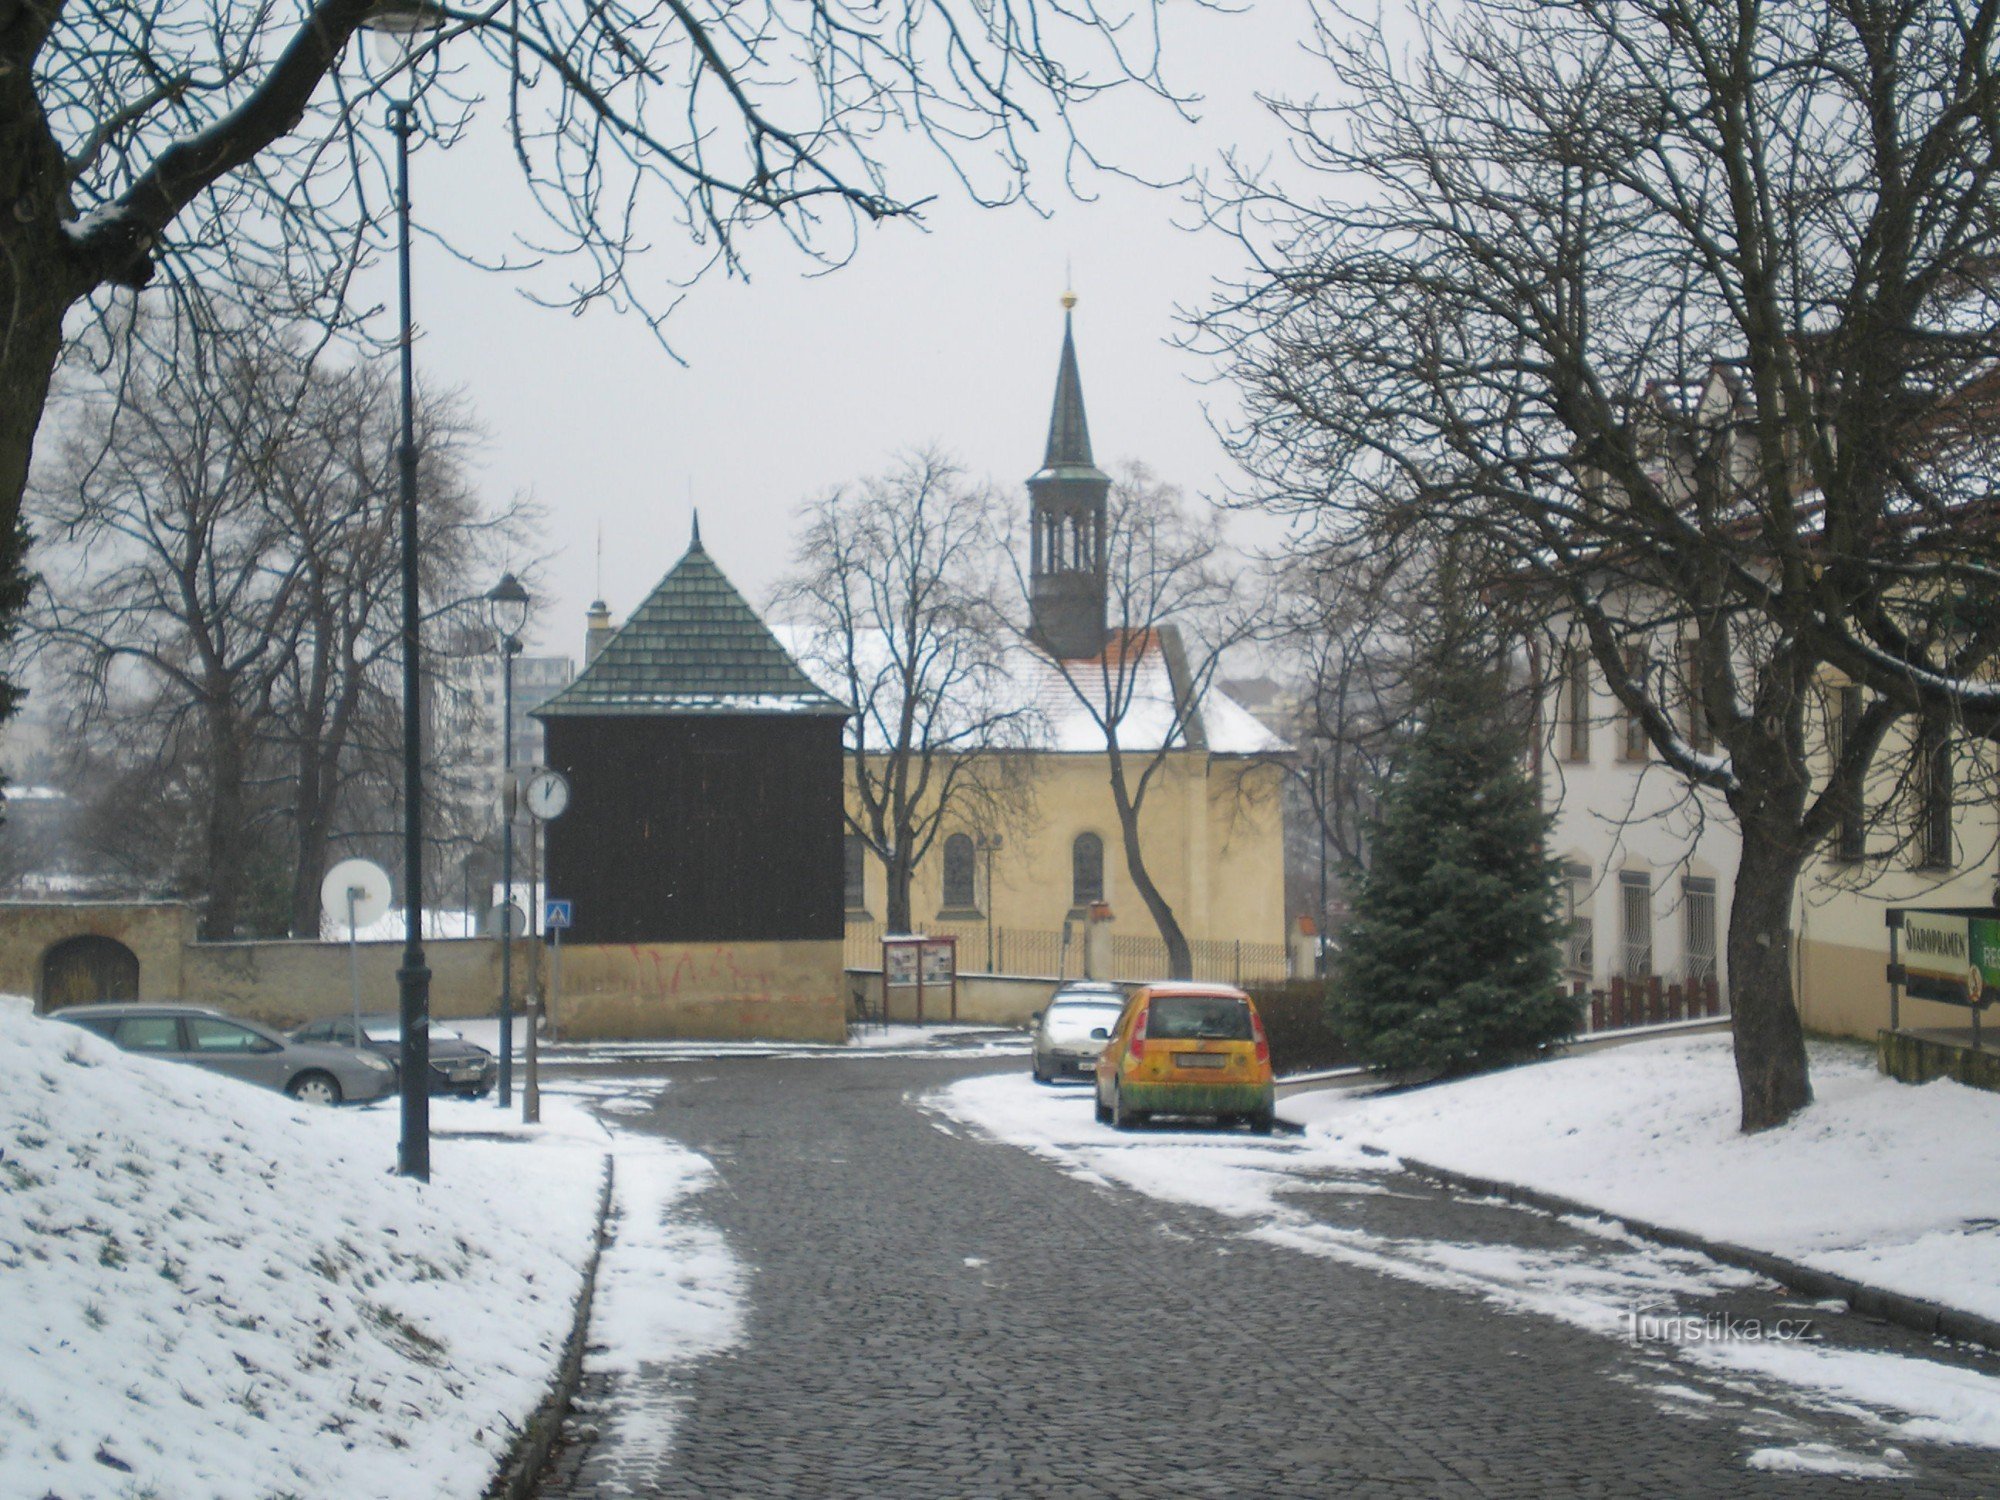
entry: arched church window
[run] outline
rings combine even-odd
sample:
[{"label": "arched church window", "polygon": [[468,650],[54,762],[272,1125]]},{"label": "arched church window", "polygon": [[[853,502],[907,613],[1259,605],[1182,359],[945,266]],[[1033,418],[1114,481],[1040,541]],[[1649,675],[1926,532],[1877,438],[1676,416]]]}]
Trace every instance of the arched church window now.
[{"label": "arched church window", "polygon": [[943,862],[943,907],[948,910],[969,910],[976,907],[975,852],[973,838],[963,833],[954,833],[945,840]]},{"label": "arched church window", "polygon": [[1097,834],[1087,832],[1077,836],[1073,844],[1072,856],[1073,872],[1073,906],[1082,907],[1104,900],[1103,861],[1103,841]]}]

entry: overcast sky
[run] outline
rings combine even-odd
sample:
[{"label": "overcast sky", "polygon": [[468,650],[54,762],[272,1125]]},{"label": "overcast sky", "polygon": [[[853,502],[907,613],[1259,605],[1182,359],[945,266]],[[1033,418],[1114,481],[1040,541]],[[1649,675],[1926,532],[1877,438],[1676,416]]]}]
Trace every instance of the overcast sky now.
[{"label": "overcast sky", "polygon": [[[776,239],[749,242],[753,281],[704,280],[670,319],[667,336],[686,365],[670,360],[638,319],[599,310],[580,317],[531,305],[506,282],[420,242],[414,264],[420,377],[463,390],[490,435],[479,480],[490,500],[530,491],[548,513],[550,562],[537,625],[537,649],[580,656],[584,609],[598,590],[597,534],[603,528],[601,591],[620,622],[684,551],[692,500],[710,553],[756,604],[791,561],[792,512],[804,497],[884,468],[901,448],[935,443],[1027,504],[1022,480],[1039,465],[1058,360],[1066,272],[1080,298],[1075,325],[1092,438],[1100,466],[1133,457],[1192,492],[1212,493],[1227,475],[1226,459],[1204,416],[1204,403],[1229,400],[1198,360],[1171,347],[1177,305],[1197,304],[1238,261],[1228,242],[1175,227],[1191,216],[1177,195],[1104,180],[1098,202],[1078,203],[1052,179],[1039,184],[1050,218],[1019,207],[988,212],[948,198],[928,214],[928,234],[903,223],[868,231],[851,265],[811,278]],[[1184,8],[1167,64],[1179,86],[1205,94],[1200,125],[1179,126],[1163,108],[1106,111],[1097,140],[1110,155],[1160,172],[1213,162],[1227,143],[1271,151],[1278,136],[1251,96],[1257,89],[1301,88],[1315,77],[1296,49],[1307,25],[1302,0],[1271,0],[1245,16],[1198,15]],[[501,202],[477,142],[421,151],[413,172],[418,219],[456,233]]]}]

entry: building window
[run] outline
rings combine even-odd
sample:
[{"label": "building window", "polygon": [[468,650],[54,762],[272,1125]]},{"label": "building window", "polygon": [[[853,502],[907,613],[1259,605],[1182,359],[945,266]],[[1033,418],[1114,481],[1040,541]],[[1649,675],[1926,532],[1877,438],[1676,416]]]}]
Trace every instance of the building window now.
[{"label": "building window", "polygon": [[866,913],[866,844],[859,834],[848,833],[844,839],[844,901],[848,912]]},{"label": "building window", "polygon": [[1926,725],[1918,740],[1918,764],[1915,768],[1919,793],[1919,849],[1921,866],[1933,869],[1949,869],[1953,864],[1953,804],[1954,794],[1951,740],[1946,725],[1934,722]]},{"label": "building window", "polygon": [[1082,833],[1074,840],[1072,854],[1073,878],[1072,906],[1084,907],[1104,900],[1103,862],[1103,841],[1095,833]]},{"label": "building window", "polygon": [[1650,874],[1642,871],[1625,871],[1619,877],[1622,913],[1622,973],[1629,980],[1643,980],[1653,973],[1653,941]]},{"label": "building window", "polygon": [[1717,976],[1716,931],[1716,883],[1712,879],[1692,877],[1685,880],[1683,890],[1684,928],[1684,977],[1691,982],[1713,981]]},{"label": "building window", "polygon": [[1591,871],[1588,865],[1570,862],[1563,867],[1567,924],[1565,966],[1572,979],[1589,981],[1594,971],[1594,925],[1590,906],[1591,886]]},{"label": "building window", "polygon": [[[1650,743],[1643,719],[1637,712],[1627,709],[1624,714],[1622,724],[1621,757],[1628,761],[1643,761],[1649,758]],[[1635,649],[1626,654],[1626,672],[1642,694],[1646,688],[1647,662],[1643,653]]]},{"label": "building window", "polygon": [[1587,762],[1590,754],[1590,658],[1587,648],[1572,644],[1565,653],[1562,692],[1563,743],[1565,759],[1576,762]]},{"label": "building window", "polygon": [[973,838],[963,833],[954,833],[945,840],[943,860],[943,907],[948,911],[973,909],[977,906],[975,852]]},{"label": "building window", "polygon": [[[1866,854],[1866,821],[1863,788],[1867,770],[1863,766],[1856,775],[1849,790],[1843,794],[1835,842],[1835,858],[1844,861],[1860,861]],[[1862,711],[1862,693],[1858,686],[1842,686],[1836,690],[1831,740],[1833,768],[1839,768],[1857,731]]]}]

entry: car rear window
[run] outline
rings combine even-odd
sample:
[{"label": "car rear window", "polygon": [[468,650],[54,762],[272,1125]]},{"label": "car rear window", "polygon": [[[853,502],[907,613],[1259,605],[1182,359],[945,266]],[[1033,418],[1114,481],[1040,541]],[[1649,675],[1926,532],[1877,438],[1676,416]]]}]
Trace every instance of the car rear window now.
[{"label": "car rear window", "polygon": [[1149,1003],[1146,1032],[1149,1039],[1170,1040],[1254,1040],[1248,1003],[1241,999],[1222,996],[1165,995],[1153,997]]}]

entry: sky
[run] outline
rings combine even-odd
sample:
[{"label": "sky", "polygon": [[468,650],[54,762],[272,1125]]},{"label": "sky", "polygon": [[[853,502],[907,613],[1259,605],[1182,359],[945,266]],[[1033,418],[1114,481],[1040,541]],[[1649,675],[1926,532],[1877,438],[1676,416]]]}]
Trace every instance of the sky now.
[{"label": "sky", "polygon": [[[1191,233],[1184,195],[1100,178],[1096,201],[1078,202],[1052,177],[1039,181],[1047,217],[1020,206],[988,211],[948,197],[928,213],[925,231],[900,223],[867,230],[851,263],[815,277],[775,237],[749,240],[751,279],[701,281],[666,324],[676,364],[639,319],[598,308],[579,316],[530,304],[506,278],[465,265],[426,237],[413,261],[419,378],[462,391],[489,435],[476,477],[489,502],[528,492],[547,515],[533,649],[580,657],[585,608],[600,592],[621,622],[685,550],[693,504],[708,552],[760,607],[792,560],[792,516],[803,499],[887,468],[901,450],[935,444],[1027,505],[1023,479],[1040,465],[1062,333],[1061,293],[1076,291],[1075,331],[1095,454],[1101,467],[1131,457],[1193,494],[1218,493],[1233,477],[1206,410],[1231,398],[1200,358],[1172,347],[1177,307],[1200,304],[1241,255],[1220,235]],[[1205,95],[1198,124],[1180,124],[1164,109],[1120,101],[1093,122],[1109,156],[1161,176],[1215,163],[1225,144],[1270,153],[1279,136],[1253,91],[1309,86],[1315,74],[1297,46],[1307,27],[1303,0],[1260,0],[1254,11],[1225,16],[1178,6],[1165,67],[1176,86]],[[418,223],[457,242],[491,237],[507,165],[486,159],[477,140],[418,150],[412,188]],[[1271,537],[1270,524],[1238,519],[1232,532],[1253,545]]]}]

